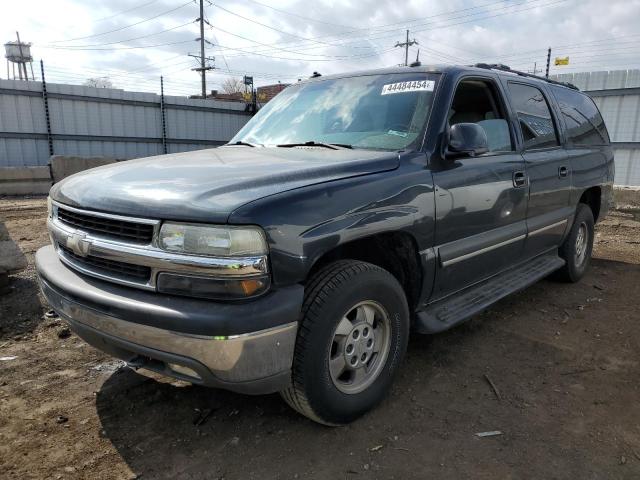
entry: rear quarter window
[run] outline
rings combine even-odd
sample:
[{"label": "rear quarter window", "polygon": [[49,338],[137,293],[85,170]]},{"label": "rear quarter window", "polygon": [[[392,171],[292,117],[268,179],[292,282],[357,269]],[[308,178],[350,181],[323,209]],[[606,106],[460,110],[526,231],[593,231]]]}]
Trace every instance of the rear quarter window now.
[{"label": "rear quarter window", "polygon": [[568,140],[574,145],[581,146],[609,144],[609,136],[601,114],[592,99],[586,95],[574,90],[564,87],[557,87],[552,87],[553,94],[557,101],[566,127]]}]

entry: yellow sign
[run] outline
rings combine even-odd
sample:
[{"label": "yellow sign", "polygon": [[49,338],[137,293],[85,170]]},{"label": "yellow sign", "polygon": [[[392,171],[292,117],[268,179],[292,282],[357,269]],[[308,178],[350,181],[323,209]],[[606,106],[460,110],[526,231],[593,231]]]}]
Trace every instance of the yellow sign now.
[{"label": "yellow sign", "polygon": [[555,60],[555,64],[556,66],[565,65],[569,65],[569,58],[568,56],[563,58],[559,57],[556,57]]}]

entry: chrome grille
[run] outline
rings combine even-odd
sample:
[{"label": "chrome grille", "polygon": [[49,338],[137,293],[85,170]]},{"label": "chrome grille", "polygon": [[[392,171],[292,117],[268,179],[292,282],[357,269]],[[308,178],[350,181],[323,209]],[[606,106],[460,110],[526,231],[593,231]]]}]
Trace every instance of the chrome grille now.
[{"label": "chrome grille", "polygon": [[113,239],[117,239],[138,244],[151,244],[154,230],[154,226],[150,224],[137,223],[100,216],[95,216],[65,209],[66,208],[58,208],[57,213],[57,217],[60,222],[82,231]]},{"label": "chrome grille", "polygon": [[156,277],[159,272],[208,276],[219,278],[266,275],[268,271],[267,255],[240,257],[205,257],[164,251],[154,244],[153,239],[161,224],[161,220],[126,216],[116,214],[84,210],[52,201],[52,208],[47,224],[51,238],[60,258],[67,266],[84,274],[115,283],[150,291],[156,291]]},{"label": "chrome grille", "polygon": [[63,253],[66,258],[79,266],[101,275],[110,276],[116,276],[122,280],[148,283],[150,278],[151,272],[150,267],[110,260],[89,255],[85,257],[77,255],[72,251],[59,243],[58,247]]}]

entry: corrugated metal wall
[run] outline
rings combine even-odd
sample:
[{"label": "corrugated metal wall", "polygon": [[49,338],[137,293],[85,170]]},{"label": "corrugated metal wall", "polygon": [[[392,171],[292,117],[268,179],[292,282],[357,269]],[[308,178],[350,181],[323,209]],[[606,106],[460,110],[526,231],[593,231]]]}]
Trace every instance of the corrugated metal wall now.
[{"label": "corrugated metal wall", "polygon": [[552,78],[565,82],[570,82],[593,97],[603,116],[615,148],[616,170],[615,181],[616,185],[625,186],[640,186],[640,70],[620,70],[622,71],[587,72],[557,75]]},{"label": "corrugated metal wall", "polygon": [[[162,154],[162,132],[160,96],[156,94],[58,84],[47,84],[53,149],[56,154],[121,158],[132,158]],[[603,114],[616,151],[616,185],[640,186],[640,69],[627,71],[588,72],[557,75],[553,78],[574,84],[591,95]],[[41,83],[6,80],[0,80],[0,167],[46,165],[49,158],[49,148]],[[172,152],[200,149],[222,144],[229,140],[249,119],[242,103],[192,99],[181,97],[165,97],[165,105],[167,149]]]},{"label": "corrugated metal wall", "polygon": [[[160,96],[152,93],[129,92],[115,89],[99,89],[90,87],[47,83],[48,102],[53,149],[55,154],[87,156],[102,156],[124,159],[163,154]],[[28,82],[0,79],[0,167],[46,165],[49,158],[49,141],[41,82]],[[166,139],[168,152],[186,151],[210,147],[226,143],[251,117],[244,111],[244,103],[193,99],[167,96],[165,100]]]}]

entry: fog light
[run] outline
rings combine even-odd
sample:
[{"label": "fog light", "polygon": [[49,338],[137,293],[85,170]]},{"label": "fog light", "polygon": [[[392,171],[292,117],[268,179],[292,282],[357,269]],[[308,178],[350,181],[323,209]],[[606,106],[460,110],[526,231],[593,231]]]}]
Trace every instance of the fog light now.
[{"label": "fog light", "polygon": [[158,292],[184,296],[225,300],[234,300],[253,297],[265,292],[269,286],[269,277],[265,276],[233,279],[233,278],[224,279],[183,275],[168,273],[159,273],[157,281],[157,288]]}]

